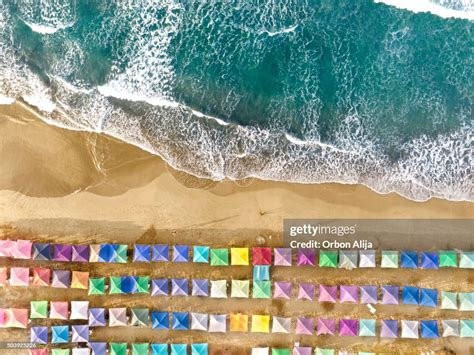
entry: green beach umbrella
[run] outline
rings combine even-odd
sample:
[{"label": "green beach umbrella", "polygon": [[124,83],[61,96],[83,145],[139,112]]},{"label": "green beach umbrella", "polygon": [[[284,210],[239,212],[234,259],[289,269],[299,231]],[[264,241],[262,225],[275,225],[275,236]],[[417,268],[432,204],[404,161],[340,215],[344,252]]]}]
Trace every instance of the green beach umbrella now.
[{"label": "green beach umbrella", "polygon": [[52,349],[51,355],[69,355],[70,353],[70,349]]},{"label": "green beach umbrella", "polygon": [[381,267],[384,268],[398,268],[399,262],[399,255],[398,251],[392,251],[382,250],[381,255]]},{"label": "green beach umbrella", "polygon": [[334,355],[335,353],[334,349],[328,349],[316,348],[315,351],[315,355]]},{"label": "green beach umbrella", "polygon": [[115,260],[113,260],[117,263],[127,263],[127,257],[128,245],[122,244],[118,244],[117,247],[116,251]]},{"label": "green beach umbrella", "polygon": [[43,319],[47,318],[48,314],[47,310],[48,308],[48,302],[46,301],[31,301],[30,306],[30,319]]},{"label": "green beach umbrella", "polygon": [[439,251],[439,266],[442,267],[458,267],[457,260],[457,253],[454,251]]},{"label": "green beach umbrella", "polygon": [[147,343],[133,343],[131,346],[131,354],[134,355],[148,355],[149,349],[149,344]]},{"label": "green beach umbrella", "polygon": [[254,281],[253,284],[253,298],[270,298],[271,292],[271,282],[269,281]]},{"label": "green beach umbrella", "polygon": [[109,294],[121,294],[123,293],[121,287],[121,277],[118,277],[112,276],[109,278],[110,282],[110,287]]},{"label": "green beach umbrella", "polygon": [[149,293],[149,276],[138,276],[137,279],[137,288],[136,293]]},{"label": "green beach umbrella", "polygon": [[321,267],[336,268],[338,263],[338,255],[337,251],[327,251],[321,250],[320,253],[319,266]]},{"label": "green beach umbrella", "polygon": [[272,348],[272,355],[291,355],[290,349],[280,349]]},{"label": "green beach umbrella", "polygon": [[106,278],[103,277],[99,278],[89,278],[88,296],[89,295],[104,295],[105,293],[105,279]]},{"label": "green beach umbrella", "polygon": [[222,249],[211,249],[210,252],[210,262],[211,266],[225,266],[229,265],[229,256],[228,249],[224,248],[220,248]]},{"label": "green beach umbrella", "polygon": [[131,311],[131,325],[134,326],[142,326],[147,327],[149,324],[149,309],[145,308],[132,308]]},{"label": "green beach umbrella", "polygon": [[127,351],[127,343],[110,343],[110,355],[126,355]]},{"label": "green beach umbrella", "polygon": [[460,320],[460,336],[463,337],[467,337],[471,338],[474,337],[474,320]]}]

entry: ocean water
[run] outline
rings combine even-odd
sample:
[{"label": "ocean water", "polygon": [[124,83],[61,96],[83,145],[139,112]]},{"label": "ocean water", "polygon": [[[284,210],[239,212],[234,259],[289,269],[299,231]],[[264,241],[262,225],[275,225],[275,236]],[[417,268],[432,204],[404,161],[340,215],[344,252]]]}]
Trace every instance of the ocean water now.
[{"label": "ocean water", "polygon": [[71,129],[104,132],[136,145],[162,157],[174,167],[198,176],[217,180],[256,177],[263,179],[304,183],[338,182],[363,184],[380,193],[396,192],[416,201],[436,197],[453,200],[473,200],[474,0],[338,0],[159,0],[61,0],[0,0],[0,103],[9,104],[14,100],[22,100],[37,108],[46,122]]}]

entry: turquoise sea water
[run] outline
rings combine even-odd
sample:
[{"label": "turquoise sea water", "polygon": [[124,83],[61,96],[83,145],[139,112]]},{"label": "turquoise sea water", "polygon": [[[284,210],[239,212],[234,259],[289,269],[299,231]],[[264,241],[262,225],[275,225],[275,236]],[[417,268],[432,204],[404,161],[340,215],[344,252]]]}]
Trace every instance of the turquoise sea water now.
[{"label": "turquoise sea water", "polygon": [[21,99],[38,108],[47,122],[74,129],[106,132],[161,156],[175,167],[198,176],[214,179],[256,177],[264,179],[310,183],[327,182],[362,183],[381,193],[395,191],[414,200],[423,200],[434,196],[454,200],[472,200],[472,164],[474,77],[474,4],[465,0],[423,1],[425,8],[413,7],[410,1],[384,1],[394,6],[371,0],[187,1],[170,0],[152,1],[139,0],[117,1],[68,0],[0,1],[0,99],[6,103],[14,99]]}]

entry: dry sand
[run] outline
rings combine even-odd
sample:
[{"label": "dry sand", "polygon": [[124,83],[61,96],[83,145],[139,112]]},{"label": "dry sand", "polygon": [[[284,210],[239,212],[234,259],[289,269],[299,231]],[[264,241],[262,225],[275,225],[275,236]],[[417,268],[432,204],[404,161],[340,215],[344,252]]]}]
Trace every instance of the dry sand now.
[{"label": "dry sand", "polygon": [[[465,202],[452,202],[436,199],[421,203],[410,201],[395,194],[380,195],[363,186],[333,184],[303,185],[255,180],[215,182],[196,178],[171,168],[159,158],[130,145],[103,135],[65,130],[42,123],[30,109],[18,104],[0,107],[0,224],[4,225],[1,238],[21,236],[36,239],[83,243],[115,241],[131,244],[137,242],[200,243],[214,246],[255,245],[256,236],[265,236],[266,245],[280,245],[283,218],[441,218],[474,219],[474,204]],[[129,341],[162,340],[169,336],[172,341],[207,341],[221,344],[210,348],[216,353],[245,353],[243,349],[257,344],[287,345],[299,339],[304,344],[342,347],[353,350],[366,349],[404,353],[450,349],[460,354],[468,354],[474,347],[472,340],[450,338],[431,341],[398,340],[393,342],[378,339],[309,337],[229,334],[225,336],[192,332],[160,332],[138,329],[125,331],[118,329],[98,329],[93,332],[94,339],[111,339]],[[241,300],[230,299],[224,302],[218,300],[189,298],[155,299],[148,296],[90,297],[92,306],[124,305],[130,307],[138,304],[156,308],[217,312],[265,312],[296,315],[301,313],[331,317],[370,317],[366,306],[336,305],[327,310],[316,302],[293,301],[289,302]],[[473,291],[474,280],[471,272],[465,270],[417,271],[387,270],[354,271],[277,268],[272,275],[275,279],[340,284],[346,283],[415,284],[447,290]],[[91,274],[100,275],[130,273],[198,276],[213,278],[250,277],[250,268],[213,268],[191,264],[179,269],[172,265],[166,267],[125,265],[117,269],[109,265],[75,265],[67,267],[74,269],[90,267]],[[474,249],[474,241],[468,237],[459,238],[454,230],[441,240],[432,235],[424,239],[379,237],[377,247],[425,249],[438,248],[455,248]],[[6,288],[0,291],[0,305],[28,306],[30,300],[38,298],[51,300],[88,298],[86,292],[71,290],[32,289],[25,292],[21,289]],[[458,312],[406,307],[380,306],[376,317],[435,319],[460,316]],[[0,339],[27,339],[28,333],[23,330],[0,331]],[[463,313],[464,318],[472,318],[472,313]]]}]

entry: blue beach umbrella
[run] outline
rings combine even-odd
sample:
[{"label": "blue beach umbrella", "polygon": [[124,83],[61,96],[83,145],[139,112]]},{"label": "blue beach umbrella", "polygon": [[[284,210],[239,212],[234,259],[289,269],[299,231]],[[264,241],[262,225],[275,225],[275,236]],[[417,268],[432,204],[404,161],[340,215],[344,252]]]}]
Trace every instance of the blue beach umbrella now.
[{"label": "blue beach umbrella", "polygon": [[430,307],[437,307],[437,295],[438,293],[436,289],[428,289],[422,288],[420,291],[420,304],[421,306]]},{"label": "blue beach umbrella", "polygon": [[401,251],[401,267],[404,268],[409,268],[413,269],[414,268],[418,268],[418,253],[415,251]]},{"label": "blue beach umbrella", "polygon": [[209,263],[209,258],[210,248],[206,246],[194,246],[193,249],[193,262],[198,263]]},{"label": "blue beach umbrella", "polygon": [[427,339],[439,338],[439,335],[438,324],[436,320],[422,320],[420,321],[421,329],[421,337]]},{"label": "blue beach umbrella", "polygon": [[152,261],[157,262],[168,262],[169,260],[169,247],[168,245],[160,244],[156,244],[152,246]]},{"label": "blue beach umbrella", "polygon": [[69,326],[65,325],[67,326],[53,326],[51,327],[52,337],[52,341],[51,341],[53,344],[68,343],[69,339]]},{"label": "blue beach umbrella", "polygon": [[122,292],[127,294],[134,293],[136,292],[137,288],[137,280],[136,276],[123,276],[121,279],[121,288]]},{"label": "blue beach umbrella", "polygon": [[170,354],[173,355],[187,355],[187,344],[170,344],[171,351]]},{"label": "blue beach umbrella", "polygon": [[438,253],[434,252],[423,252],[421,256],[421,267],[424,269],[438,269],[439,267],[439,257]]},{"label": "blue beach umbrella", "polygon": [[92,355],[106,355],[107,349],[107,343],[105,342],[90,342],[89,345],[92,351]]},{"label": "blue beach umbrella", "polygon": [[189,247],[185,245],[175,245],[173,248],[173,262],[178,263],[185,263],[189,262]]},{"label": "blue beach umbrella", "polygon": [[135,244],[134,247],[133,261],[136,262],[144,262],[148,263],[150,262],[151,248],[149,245],[145,245]]},{"label": "blue beach umbrella", "polygon": [[154,311],[151,313],[152,327],[153,329],[166,330],[170,329],[169,328],[169,316],[168,312],[164,312]]},{"label": "blue beach umbrella", "polygon": [[189,314],[186,312],[172,312],[172,329],[175,330],[188,330],[189,328]]},{"label": "blue beach umbrella", "polygon": [[51,260],[52,258],[52,251],[51,244],[47,243],[33,243],[32,248],[32,259],[35,260]]},{"label": "blue beach umbrella", "polygon": [[167,278],[162,278],[160,279],[153,279],[151,283],[151,295],[154,296],[167,296],[169,293],[169,282]]},{"label": "blue beach umbrella", "polygon": [[207,279],[193,279],[192,282],[192,296],[200,296],[205,297],[209,296],[209,280]]},{"label": "blue beach umbrella", "polygon": [[418,305],[419,303],[419,288],[410,286],[404,286],[402,289],[402,304],[413,305]]},{"label": "blue beach umbrella", "polygon": [[191,355],[208,355],[208,344],[206,343],[195,343],[191,345]]},{"label": "blue beach umbrella", "polygon": [[152,343],[151,346],[151,354],[154,355],[168,355],[168,344],[162,343]]},{"label": "blue beach umbrella", "polygon": [[263,281],[269,281],[270,279],[270,265],[255,265],[253,268],[253,278],[254,280]]},{"label": "blue beach umbrella", "polygon": [[113,244],[102,244],[101,246],[100,244],[99,257],[99,262],[105,262],[110,263],[108,262],[113,262],[115,257],[115,249]]}]

